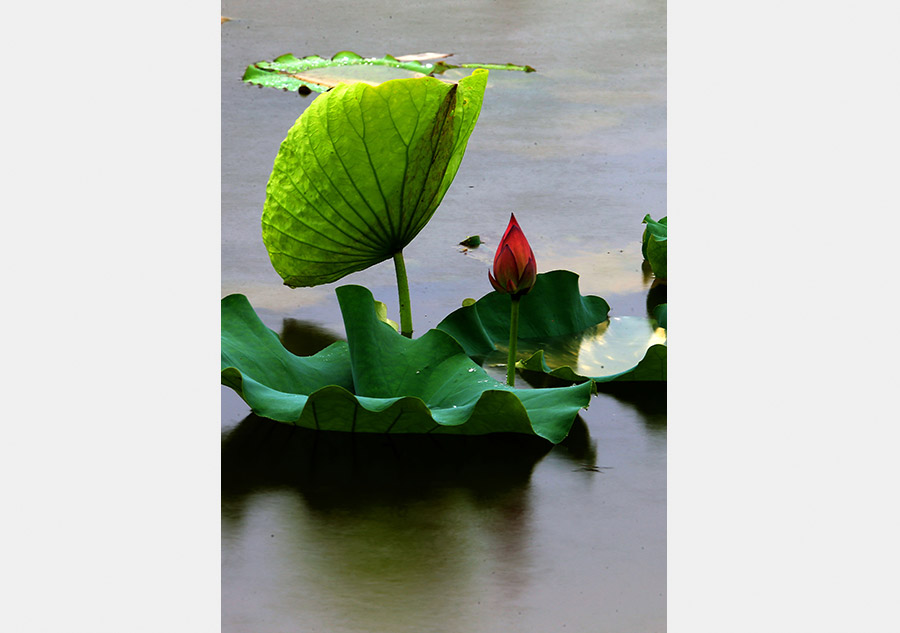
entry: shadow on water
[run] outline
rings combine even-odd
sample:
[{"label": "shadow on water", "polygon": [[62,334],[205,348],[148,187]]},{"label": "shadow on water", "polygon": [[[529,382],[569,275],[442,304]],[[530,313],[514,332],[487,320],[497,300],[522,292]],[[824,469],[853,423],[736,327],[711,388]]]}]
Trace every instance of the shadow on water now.
[{"label": "shadow on water", "polygon": [[[358,507],[375,504],[396,503],[425,498],[439,490],[464,489],[474,498],[489,501],[528,484],[534,467],[554,446],[541,438],[517,434],[496,434],[481,436],[459,436],[347,433],[312,430],[276,422],[251,414],[222,438],[222,484],[223,502],[236,503],[252,492],[269,488],[289,487],[298,491],[311,508]],[[562,454],[579,463],[589,462],[592,448],[586,424],[579,416],[565,441],[559,445]]]},{"label": "shadow on water", "polygon": [[655,279],[648,291],[646,299],[646,305],[647,315],[652,317],[654,309],[659,305],[667,303],[667,285],[666,281]]},{"label": "shadow on water", "polygon": [[289,318],[283,319],[280,340],[287,350],[298,356],[312,356],[337,341],[342,339],[337,335],[313,322]]},{"label": "shadow on water", "polygon": [[599,393],[610,395],[618,401],[631,407],[642,417],[648,430],[653,431],[664,431],[667,427],[667,382],[635,381],[633,382],[621,382],[601,383],[597,385]]},{"label": "shadow on water", "polygon": [[565,458],[584,470],[593,470],[597,465],[597,451],[596,442],[591,439],[590,433],[587,425],[583,418],[579,415],[575,420],[567,437],[558,445],[553,448],[554,455]]}]

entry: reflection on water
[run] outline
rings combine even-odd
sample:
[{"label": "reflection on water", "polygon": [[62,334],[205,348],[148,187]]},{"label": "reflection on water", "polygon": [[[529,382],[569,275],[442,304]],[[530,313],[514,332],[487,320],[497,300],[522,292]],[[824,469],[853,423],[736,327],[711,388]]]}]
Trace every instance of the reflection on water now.
[{"label": "reflection on water", "polygon": [[245,495],[259,489],[283,486],[295,488],[311,507],[325,509],[337,502],[351,508],[372,503],[393,503],[428,495],[435,490],[451,486],[474,491],[481,497],[500,494],[527,483],[535,463],[551,449],[551,444],[539,438],[522,435],[485,436],[481,437],[318,432],[250,415],[224,437],[222,455],[223,499],[236,504]]},{"label": "reflection on water", "polygon": [[[283,606],[278,617],[287,618],[271,630],[315,630],[315,622],[340,623],[343,631],[368,631],[374,617],[383,631],[476,630],[480,610],[460,611],[461,600],[476,606],[514,597],[530,575],[531,512],[530,480],[534,466],[552,449],[545,440],[522,435],[468,437],[378,435],[317,432],[263,419],[251,414],[223,438],[222,461],[223,538],[226,552],[247,547],[254,553],[251,559],[222,558],[230,576],[248,575],[259,591],[266,591]],[[559,455],[583,466],[595,458],[586,425],[579,419]],[[223,585],[223,601],[239,609],[242,597],[230,594],[230,584]]]},{"label": "reflection on water", "polygon": [[613,397],[619,402],[633,409],[642,418],[646,428],[652,432],[665,432],[667,424],[667,383],[650,381],[625,381],[617,382],[596,383],[599,392]]},{"label": "reflection on water", "polygon": [[643,319],[630,317],[614,317],[605,323],[592,328],[583,334],[575,353],[577,359],[576,372],[582,375],[595,376],[618,374],[634,367],[643,357],[649,347],[656,344],[666,344],[666,331]]},{"label": "reflection on water", "polygon": [[655,308],[660,305],[667,303],[667,282],[655,279],[654,280],[647,294],[646,301],[646,307],[648,316],[652,316]]}]

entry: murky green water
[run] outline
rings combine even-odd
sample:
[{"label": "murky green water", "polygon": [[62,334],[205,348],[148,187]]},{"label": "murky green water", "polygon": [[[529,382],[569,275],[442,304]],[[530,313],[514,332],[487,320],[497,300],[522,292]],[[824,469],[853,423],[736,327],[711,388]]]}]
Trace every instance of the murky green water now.
[{"label": "murky green water", "polygon": [[[554,448],[485,443],[434,445],[318,436],[248,416],[248,407],[223,387],[222,631],[259,633],[293,631],[599,631],[640,633],[666,630],[666,434],[664,392],[641,398],[625,393],[597,395],[565,444]],[[269,171],[280,142],[311,98],[243,85],[239,80],[247,64],[286,53],[331,55],[346,48],[368,56],[435,51],[456,53],[457,60],[528,63],[539,71],[531,74],[492,72],[481,116],[456,179],[432,221],[405,251],[417,334],[433,326],[465,299],[490,292],[486,271],[511,211],[515,213],[536,254],[540,272],[564,267],[581,274],[581,292],[604,296],[612,307],[611,316],[644,315],[652,280],[640,267],[641,218],[666,215],[666,5],[662,2],[460,2],[438,8],[428,4],[276,2],[223,2],[222,52],[222,294],[244,292],[270,328],[302,329],[311,340],[310,323],[322,339],[344,335],[333,288],[344,283],[366,284],[397,318],[393,266],[388,262],[319,288],[289,290],[273,270],[261,241],[259,223]],[[457,243],[472,233],[482,235],[483,246],[463,253]]]}]

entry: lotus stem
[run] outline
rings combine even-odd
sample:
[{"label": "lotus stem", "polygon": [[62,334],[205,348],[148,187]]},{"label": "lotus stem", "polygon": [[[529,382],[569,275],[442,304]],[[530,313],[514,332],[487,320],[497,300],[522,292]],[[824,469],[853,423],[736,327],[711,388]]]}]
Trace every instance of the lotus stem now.
[{"label": "lotus stem", "polygon": [[400,326],[401,334],[408,338],[412,338],[413,326],[412,327],[411,306],[409,288],[407,274],[405,264],[401,250],[394,254],[393,258],[395,266],[397,281],[399,302],[400,318]]},{"label": "lotus stem", "polygon": [[515,296],[511,296],[510,331],[509,347],[507,369],[507,385],[515,387],[515,368],[517,352],[517,338],[520,297]]}]

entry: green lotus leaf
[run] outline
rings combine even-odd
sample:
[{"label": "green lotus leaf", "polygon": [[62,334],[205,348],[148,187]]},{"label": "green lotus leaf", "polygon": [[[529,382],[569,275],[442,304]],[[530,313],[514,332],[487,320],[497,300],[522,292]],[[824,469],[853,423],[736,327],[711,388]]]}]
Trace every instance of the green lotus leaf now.
[{"label": "green lotus leaf", "polygon": [[406,338],[378,318],[372,293],[360,286],[344,286],[337,289],[348,342],[337,342],[308,359],[294,356],[280,345],[277,335],[263,325],[244,296],[237,295],[224,298],[222,304],[222,383],[234,389],[257,415],[311,429],[379,433],[440,433],[470,435],[509,432],[540,436],[556,444],[565,438],[579,410],[589,404],[592,389],[589,383],[554,389],[513,389],[493,379],[465,354],[457,342],[445,333],[434,329],[414,341]]},{"label": "green lotus leaf", "polygon": [[316,98],[290,129],[274,161],[262,217],[262,235],[272,263],[286,285],[293,287],[325,284],[393,257],[419,233],[434,213],[455,176],[480,113],[488,71],[478,70],[455,85],[430,77],[390,80],[374,87],[362,83],[344,84]]},{"label": "green lotus leaf", "polygon": [[649,262],[655,276],[660,279],[666,279],[667,272],[666,268],[667,260],[667,217],[663,218],[657,222],[652,220],[651,216],[647,214],[642,222],[647,225],[642,236],[642,256]]},{"label": "green lotus leaf", "polygon": [[[578,288],[578,275],[569,271],[560,270],[539,274],[532,291],[520,300],[517,366],[527,370],[543,372],[572,382],[626,380],[665,380],[666,333],[656,320],[643,317],[609,317],[609,305],[601,297],[580,295]],[[453,336],[473,359],[481,364],[505,364],[509,334],[510,300],[508,295],[492,291],[473,304],[458,309],[438,324],[437,328]]]},{"label": "green lotus leaf", "polygon": [[254,403],[263,403],[264,416],[274,419],[290,419],[297,406],[303,407],[309,394],[330,385],[336,385],[345,389],[352,389],[352,375],[349,365],[349,352],[345,341],[337,341],[311,358],[296,356],[285,349],[278,336],[261,322],[245,296],[236,294],[225,297],[221,303],[221,342],[222,384],[230,387],[255,409]]},{"label": "green lotus leaf", "polygon": [[654,308],[653,313],[654,318],[656,319],[660,327],[667,328],[667,304],[660,304]]},{"label": "green lotus leaf", "polygon": [[[607,320],[610,307],[604,299],[594,296],[580,296],[578,288],[578,275],[570,271],[559,270],[538,274],[532,290],[520,299],[518,332],[520,351],[524,342],[546,340],[581,332]],[[473,304],[465,305],[448,316],[435,327],[448,333],[458,341],[469,356],[478,362],[483,362],[488,355],[508,344],[510,320],[510,296],[494,291],[484,296]]]}]

